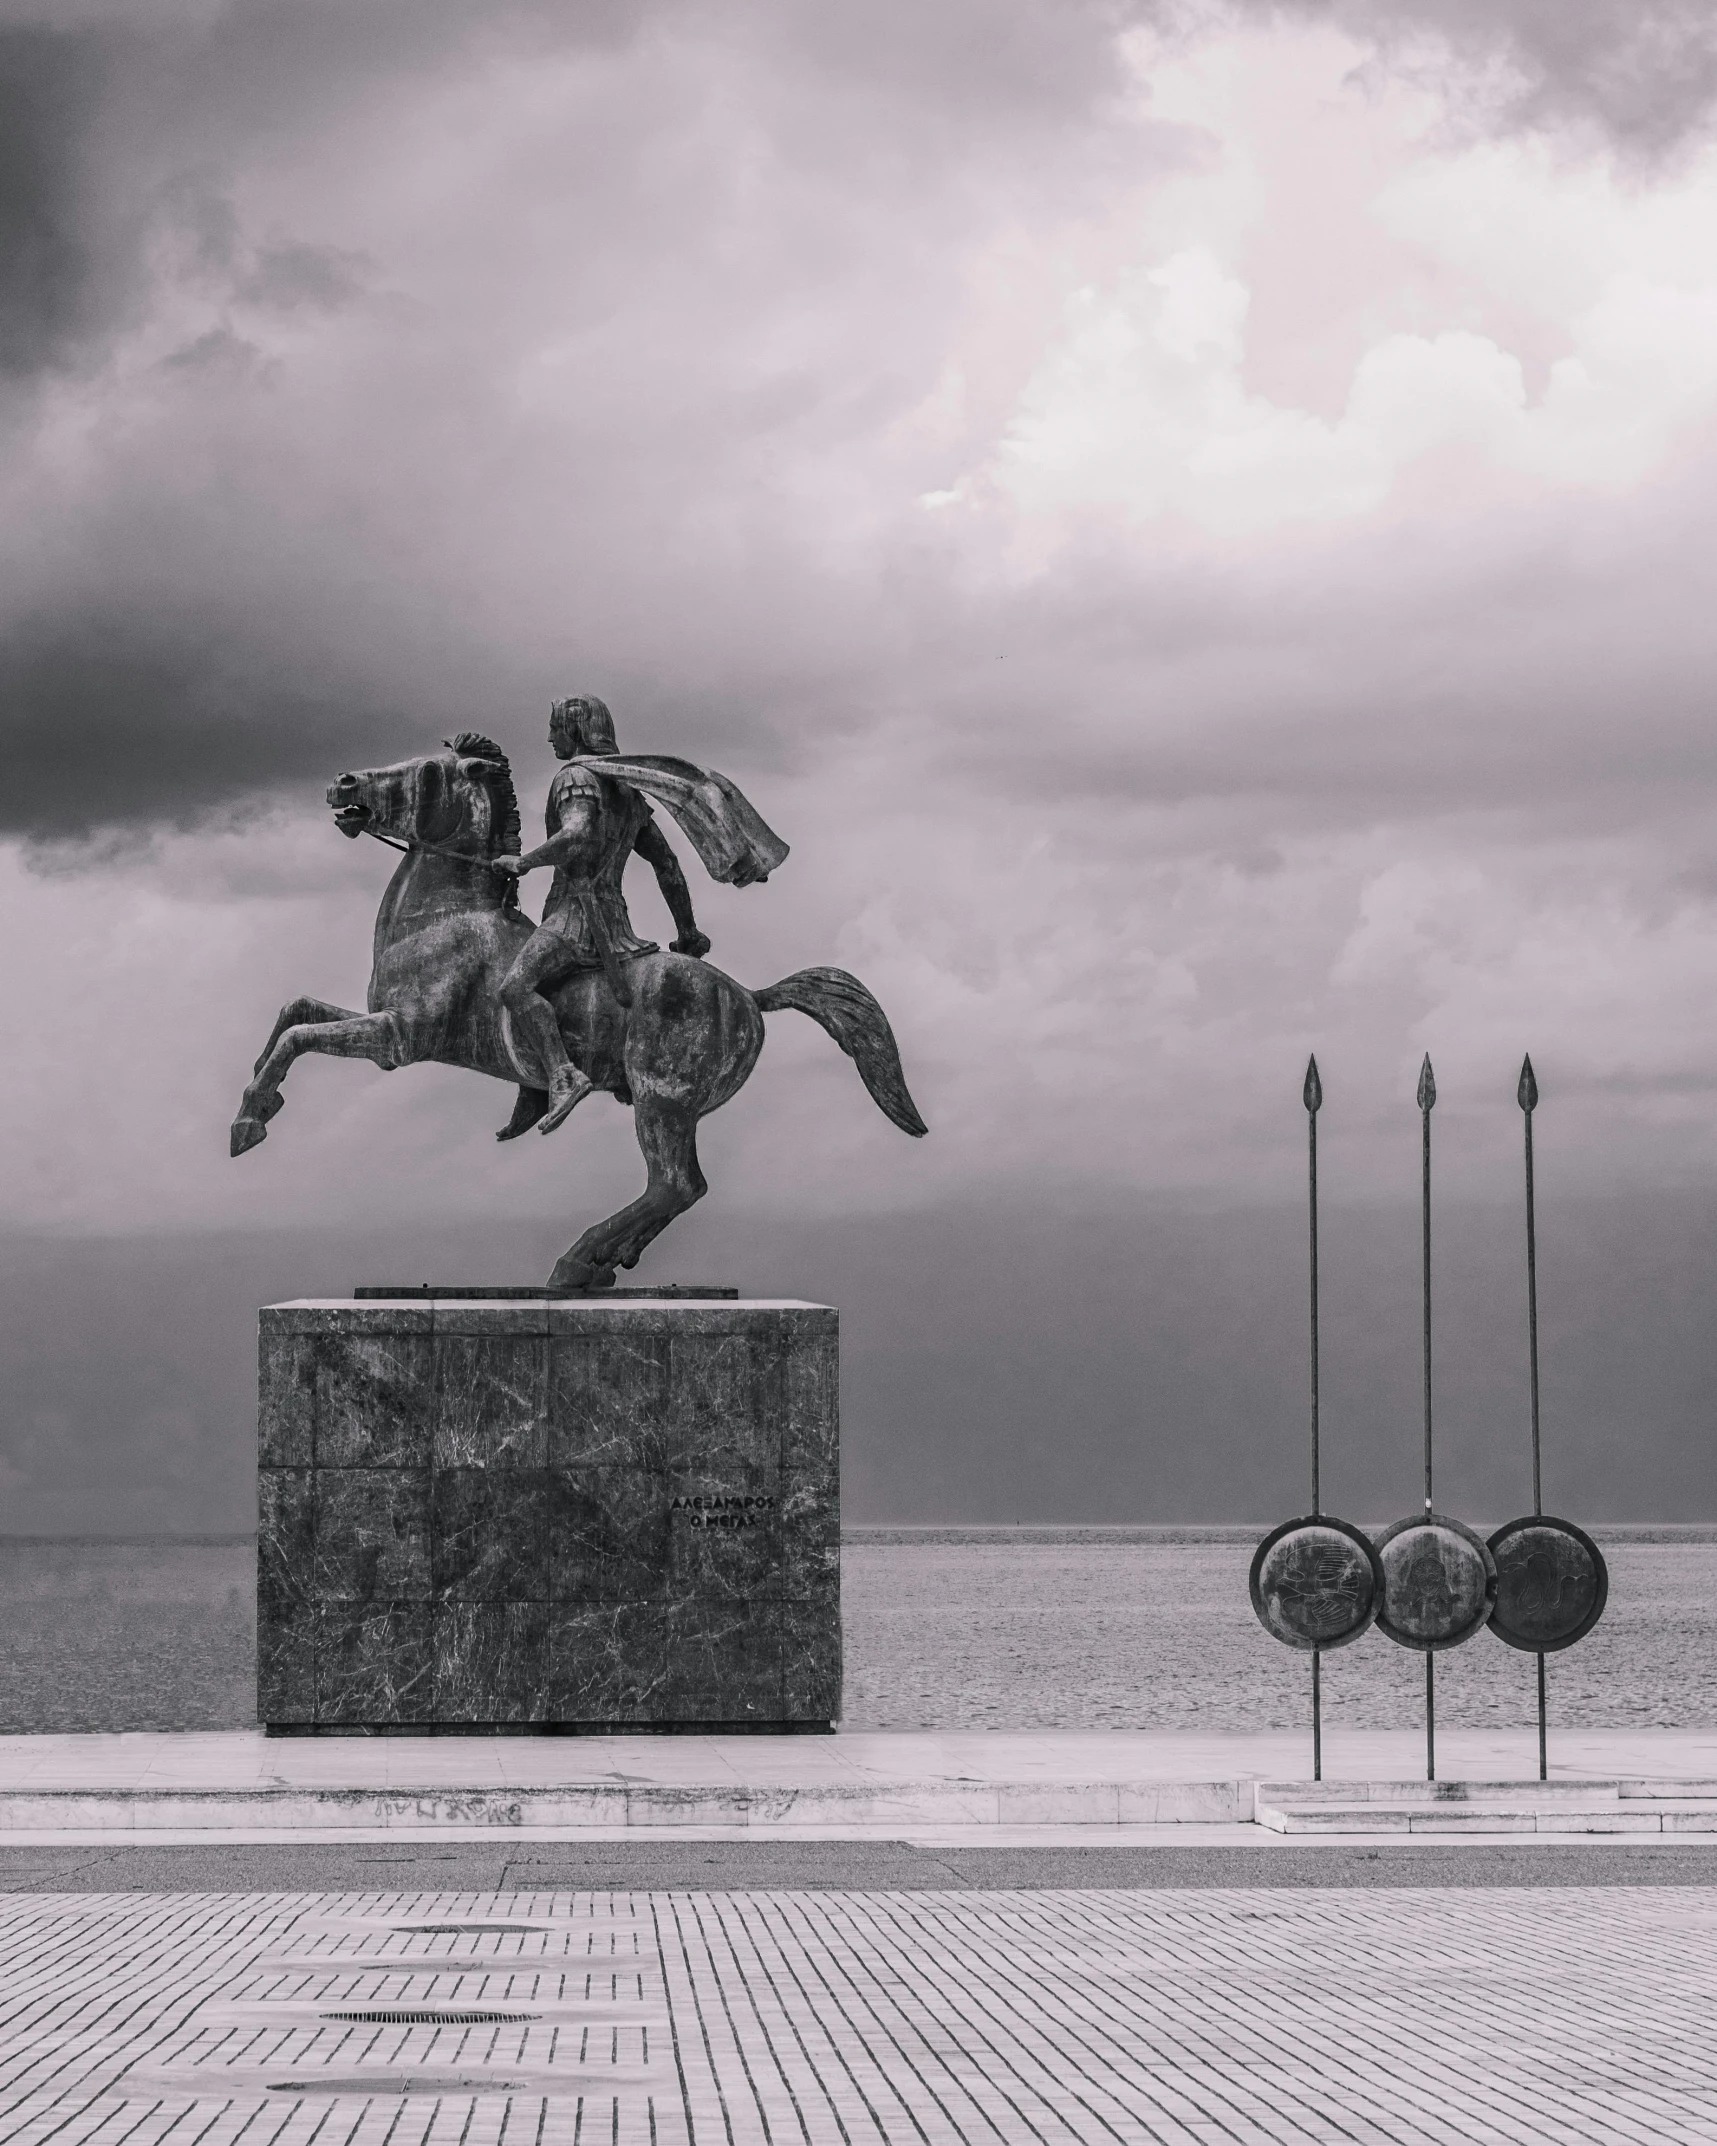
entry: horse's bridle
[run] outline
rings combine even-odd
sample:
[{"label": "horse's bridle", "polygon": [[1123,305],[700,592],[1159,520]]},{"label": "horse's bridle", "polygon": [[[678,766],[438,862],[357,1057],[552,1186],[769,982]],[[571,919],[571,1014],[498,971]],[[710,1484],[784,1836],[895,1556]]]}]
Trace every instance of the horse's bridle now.
[{"label": "horse's bridle", "polygon": [[368,825],[354,830],[403,853],[419,851],[467,864],[479,866],[492,871],[496,869],[495,860],[456,851],[417,839],[402,841],[382,833]]}]

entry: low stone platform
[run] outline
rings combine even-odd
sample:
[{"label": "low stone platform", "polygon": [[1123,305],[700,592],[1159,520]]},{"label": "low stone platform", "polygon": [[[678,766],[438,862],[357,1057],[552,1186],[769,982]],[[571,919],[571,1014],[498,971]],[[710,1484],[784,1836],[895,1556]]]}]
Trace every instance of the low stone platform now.
[{"label": "low stone platform", "polygon": [[844,1734],[829,1738],[717,1736],[512,1739],[436,1737],[282,1741],[253,1732],[0,1737],[0,1839],[490,1837],[496,1828],[543,1838],[635,1832],[833,1838],[955,1836],[1072,1828],[1089,1837],[1134,1828],[1226,1828],[1251,1837],[1354,1837],[1380,1832],[1707,1833],[1717,1845],[1717,1732],[1594,1732],[1558,1738],[1555,1780],[1539,1785],[1531,1736],[1454,1731],[1438,1739],[1447,1779],[1432,1791],[1412,1771],[1424,1748],[1415,1732],[1369,1732],[1340,1738],[1323,1784],[1305,1779],[1306,1739],[1282,1732],[1248,1736],[1115,1731],[1082,1733]]},{"label": "low stone platform", "polygon": [[1256,1823],[1279,1834],[1344,1839],[1408,1836],[1479,1838],[1686,1835],[1717,1835],[1717,1780],[1619,1779],[1608,1780],[1296,1782],[1255,1784],[1254,1805]]}]

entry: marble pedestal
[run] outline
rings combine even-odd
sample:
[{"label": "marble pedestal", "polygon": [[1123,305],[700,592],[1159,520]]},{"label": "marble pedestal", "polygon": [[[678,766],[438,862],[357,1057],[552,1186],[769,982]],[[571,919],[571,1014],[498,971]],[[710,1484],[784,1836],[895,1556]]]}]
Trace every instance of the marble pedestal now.
[{"label": "marble pedestal", "polygon": [[840,1709],[837,1313],[827,1307],[775,1300],[437,1301],[286,1302],[260,1313],[258,1713],[271,1732],[830,1728]]}]

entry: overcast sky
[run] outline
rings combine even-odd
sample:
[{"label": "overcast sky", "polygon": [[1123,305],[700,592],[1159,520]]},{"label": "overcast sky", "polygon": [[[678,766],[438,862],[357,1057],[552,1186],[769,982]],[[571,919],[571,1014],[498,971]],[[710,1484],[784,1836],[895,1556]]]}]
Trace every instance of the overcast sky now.
[{"label": "overcast sky", "polygon": [[[707,1254],[721,1210],[826,1221],[980,1201],[1140,1213],[1292,1200],[1303,1168],[1300,1074],[1317,1049],[1332,1199],[1412,1198],[1419,1056],[1436,1060],[1440,1180],[1453,1198],[1514,1199],[1521,1051],[1539,1067],[1543,1168],[1582,1197],[1717,1190],[1713,657],[1717,652],[1717,37],[1708,5],[1549,0],[1159,8],[1053,0],[880,0],[856,10],[745,0],[626,5],[0,0],[0,880],[8,953],[0,1075],[0,1195],[14,1236],[254,1231],[356,1216],[416,1247],[436,1216],[523,1217],[567,1241],[636,1186],[629,1120],[599,1100],[550,1141],[492,1145],[509,1097],[470,1075],[306,1060],[264,1148],[231,1163],[225,1127],[278,1004],[299,991],[361,1004],[385,856],[332,830],[326,780],[479,726],[512,751],[529,826],[541,811],[551,697],[601,692],[628,747],[713,761],[794,846],[767,887],[693,890],[719,963],[754,986],[813,962],[855,969],[889,1009],[931,1138],[904,1141],[809,1024],[781,1015],[751,1085],[705,1132]],[[640,1278],[676,1269],[671,1231]],[[644,874],[637,920],[665,924]]]}]

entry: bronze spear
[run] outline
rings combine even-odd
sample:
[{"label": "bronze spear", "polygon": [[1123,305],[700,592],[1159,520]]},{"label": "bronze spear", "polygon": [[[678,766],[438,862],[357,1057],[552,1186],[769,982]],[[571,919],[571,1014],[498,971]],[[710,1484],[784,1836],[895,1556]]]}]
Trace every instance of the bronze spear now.
[{"label": "bronze spear", "polygon": [[[1416,1095],[1422,1118],[1422,1234],[1424,1502],[1427,1516],[1433,1511],[1432,1295],[1431,1291],[1431,1113],[1436,1100],[1436,1086],[1428,1051],[1424,1057]],[[1427,1780],[1435,1780],[1435,1703],[1434,1652],[1427,1647],[1425,1657]]]},{"label": "bronze spear", "polygon": [[[1317,1114],[1322,1102],[1321,1082],[1314,1055],[1309,1057],[1303,1090],[1303,1102],[1308,1115],[1308,1174],[1309,1214],[1311,1515],[1315,1518],[1320,1514],[1320,1417]],[[1314,1780],[1321,1780],[1321,1650],[1313,1648],[1311,1660]]]}]

